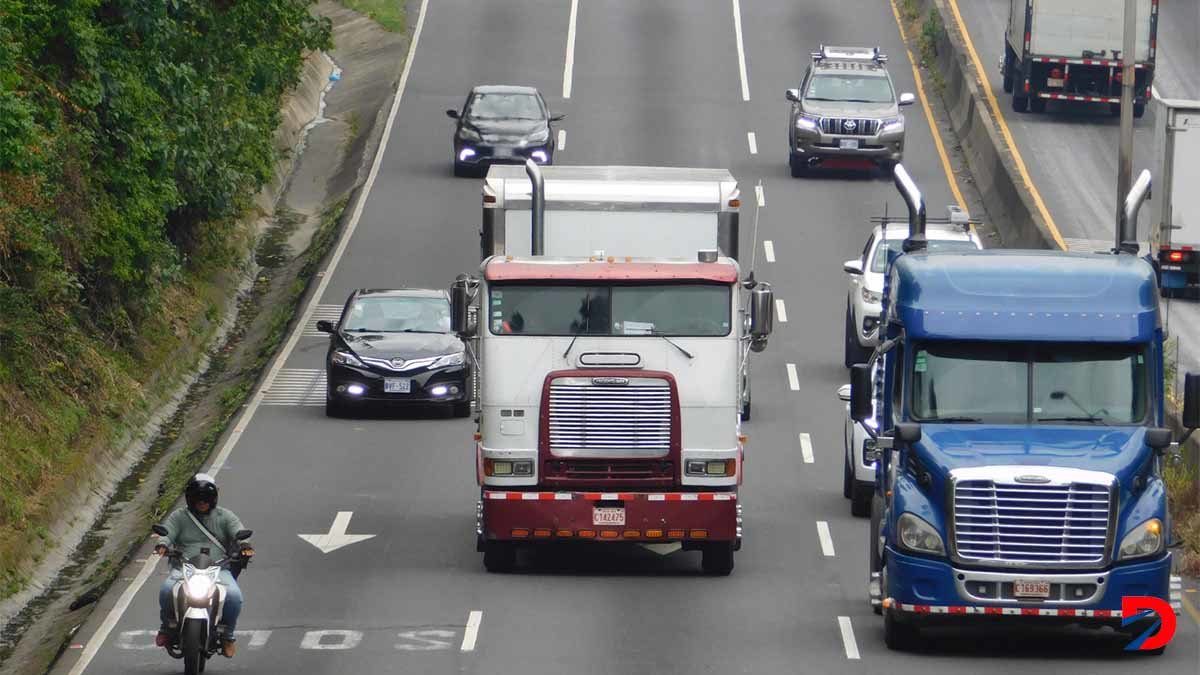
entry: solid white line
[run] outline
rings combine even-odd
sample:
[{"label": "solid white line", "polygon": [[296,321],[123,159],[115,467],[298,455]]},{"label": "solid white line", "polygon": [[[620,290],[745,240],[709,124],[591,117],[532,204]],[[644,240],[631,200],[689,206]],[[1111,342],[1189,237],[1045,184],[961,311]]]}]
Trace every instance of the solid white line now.
[{"label": "solid white line", "polygon": [[571,94],[576,30],[576,26],[578,7],[578,0],[572,0],[570,13],[563,80],[563,99],[569,99]]},{"label": "solid white line", "polygon": [[474,650],[483,613],[479,610],[474,610],[469,613],[468,623],[467,622],[461,647],[461,651],[466,652]]},{"label": "solid white line", "polygon": [[561,151],[565,149],[566,145],[566,129],[559,129],[557,136],[557,144],[556,151]]},{"label": "solid white line", "polygon": [[749,147],[749,151],[751,155],[757,154],[757,147],[756,136],[755,132],[748,132],[747,134]]},{"label": "solid white line", "polygon": [[[215,477],[224,464],[261,403],[268,389],[299,341],[332,277],[332,273],[340,261],[357,226],[371,189],[377,177],[409,76],[425,19],[429,0],[422,0],[409,51],[374,161],[360,197],[317,288],[284,348],[277,356],[266,378],[247,406],[207,473]],[[133,597],[147,581],[158,560],[158,556],[152,555],[88,642],[69,675],[80,675],[91,662],[127,608]]]},{"label": "solid white line", "polygon": [[765,194],[764,189],[762,185],[755,185],[755,191],[758,204],[759,207],[766,207],[765,198]]},{"label": "solid white line", "polygon": [[775,299],[776,309],[776,313],[778,316],[780,322],[786,323],[787,319],[786,308],[783,299]]},{"label": "solid white line", "polygon": [[823,554],[827,557],[833,557],[835,553],[828,523],[825,521],[817,521],[817,528]]},{"label": "solid white line", "polygon": [[1151,95],[1154,100],[1160,100],[1161,97],[1157,89],[1156,85],[1152,84],[1151,87]]},{"label": "solid white line", "polygon": [[799,391],[799,383],[796,365],[792,363],[788,363],[786,366],[790,389],[793,391]]},{"label": "solid white line", "polygon": [[799,433],[799,440],[804,463],[812,464],[814,460],[811,438],[809,433]]},{"label": "solid white line", "polygon": [[860,656],[854,635],[850,617],[845,616],[839,616],[838,621],[847,659],[859,660]]},{"label": "solid white line", "polygon": [[740,4],[739,0],[732,0],[735,33],[738,56],[742,95],[744,101],[749,101],[750,99],[745,58],[744,53],[744,47],[741,21]]},{"label": "solid white line", "polygon": [[775,253],[772,240],[764,240],[764,250],[767,262],[775,262]]}]

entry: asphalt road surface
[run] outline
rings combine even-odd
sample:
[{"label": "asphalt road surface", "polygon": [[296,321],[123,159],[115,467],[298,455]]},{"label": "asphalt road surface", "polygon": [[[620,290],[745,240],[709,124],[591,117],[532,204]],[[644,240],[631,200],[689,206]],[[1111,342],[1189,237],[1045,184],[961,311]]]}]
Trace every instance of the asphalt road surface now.
[{"label": "asphalt road surface", "polygon": [[[741,501],[746,507],[746,539],[730,578],[700,576],[698,552],[657,553],[640,547],[566,548],[534,557],[515,575],[488,575],[474,549],[475,486],[470,421],[409,416],[333,421],[323,416],[320,372],[326,341],[310,332],[300,338],[221,470],[222,504],[235,509],[255,534],[258,559],[242,578],[246,600],[238,658],[210,662],[210,672],[315,673],[798,673],[1126,672],[1195,674],[1198,661],[1195,627],[1185,615],[1174,643],[1161,658],[1125,658],[1093,633],[979,631],[935,634],[933,654],[891,654],[882,643],[882,622],[867,607],[866,521],[852,518],[840,492],[843,406],[834,393],[847,377],[841,361],[845,281],[840,262],[858,255],[870,230],[868,217],[904,207],[890,181],[874,176],[835,175],[796,180],[787,175],[785,89],[796,86],[810,51],[822,43],[879,44],[892,57],[891,69],[900,91],[915,91],[911,71],[887,0],[800,1],[740,0],[746,78],[743,86],[735,26],[736,0],[584,0],[577,5],[570,99],[562,97],[571,0],[431,0],[394,127],[356,230],[318,302],[339,305],[355,286],[443,286],[478,267],[479,181],[451,177],[450,123],[444,115],[477,82],[539,86],[554,110],[564,112],[567,144],[559,163],[618,163],[730,167],[743,184],[743,251],[757,250],[756,275],[772,283],[787,312],[766,352],[753,357],[754,407]],[[90,675],[170,672],[180,666],[152,646],[161,566],[132,598],[84,672]],[[908,110],[907,164],[935,214],[953,198],[920,106]],[[325,554],[296,535],[327,533],[338,512],[352,512],[347,532],[375,536]],[[109,596],[75,641],[88,644],[116,599]],[[755,184],[761,179],[764,196],[757,245],[751,241]],[[815,461],[803,462],[799,435],[810,434]],[[69,650],[55,672],[66,673],[84,650]],[[796,365],[799,389],[789,387],[787,364]]]}]

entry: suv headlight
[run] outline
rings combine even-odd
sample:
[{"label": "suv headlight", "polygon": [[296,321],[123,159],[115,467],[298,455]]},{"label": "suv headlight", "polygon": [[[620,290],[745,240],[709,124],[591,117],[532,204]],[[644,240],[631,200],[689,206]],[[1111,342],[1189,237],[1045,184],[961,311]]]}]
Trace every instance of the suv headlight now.
[{"label": "suv headlight", "polygon": [[1162,523],[1158,518],[1153,518],[1142,523],[1129,532],[1123,539],[1119,548],[1118,559],[1122,560],[1142,557],[1157,554],[1162,548],[1163,544],[1162,529]]},{"label": "suv headlight", "polygon": [[861,296],[863,301],[870,304],[876,304],[881,302],[882,294],[879,292],[872,291],[865,287],[861,287]]},{"label": "suv headlight", "polygon": [[902,547],[911,551],[944,556],[945,550],[942,539],[937,531],[928,523],[922,519],[910,513],[905,513],[900,516],[898,524],[899,542]]},{"label": "suv headlight", "polygon": [[810,131],[817,131],[819,128],[819,118],[812,117],[804,115],[800,115],[796,121],[796,128],[801,130]]},{"label": "suv headlight", "polygon": [[459,353],[450,354],[439,357],[430,367],[433,368],[460,366],[465,363],[465,356],[464,352],[457,352]]},{"label": "suv headlight", "polygon": [[366,367],[356,356],[349,352],[345,351],[334,351],[330,359],[333,364],[347,366],[363,368]]},{"label": "suv headlight", "polygon": [[905,122],[903,115],[902,117],[883,119],[880,133],[886,133],[903,130]]}]

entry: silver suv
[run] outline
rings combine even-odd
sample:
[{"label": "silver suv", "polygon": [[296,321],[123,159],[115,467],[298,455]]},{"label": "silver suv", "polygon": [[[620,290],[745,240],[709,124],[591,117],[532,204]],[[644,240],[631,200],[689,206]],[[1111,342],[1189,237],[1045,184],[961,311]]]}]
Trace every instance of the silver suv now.
[{"label": "silver suv", "polygon": [[828,168],[868,168],[876,164],[889,176],[894,165],[902,160],[905,135],[905,119],[898,108],[913,104],[914,96],[905,92],[897,98],[890,76],[885,66],[888,58],[877,48],[822,46],[820,51],[812,53],[812,62],[805,73],[800,89],[788,89],[786,99],[792,103],[788,134],[791,175],[799,178],[811,167],[824,166]]}]

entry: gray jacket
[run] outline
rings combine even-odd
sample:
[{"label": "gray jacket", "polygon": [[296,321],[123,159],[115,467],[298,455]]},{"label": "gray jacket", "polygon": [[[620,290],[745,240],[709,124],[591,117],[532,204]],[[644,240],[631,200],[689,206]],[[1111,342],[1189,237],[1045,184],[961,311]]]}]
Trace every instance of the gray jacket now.
[{"label": "gray jacket", "polygon": [[201,548],[209,547],[211,556],[215,559],[224,557],[239,550],[239,544],[235,536],[238,531],[244,528],[239,518],[230,510],[218,507],[203,515],[197,515],[197,519],[223,544],[225,550],[218,550],[200,528],[193,523],[186,507],[179,507],[162,523],[168,532],[167,536],[159,538],[158,543],[169,548],[173,545],[181,550],[185,559],[198,555]]}]

